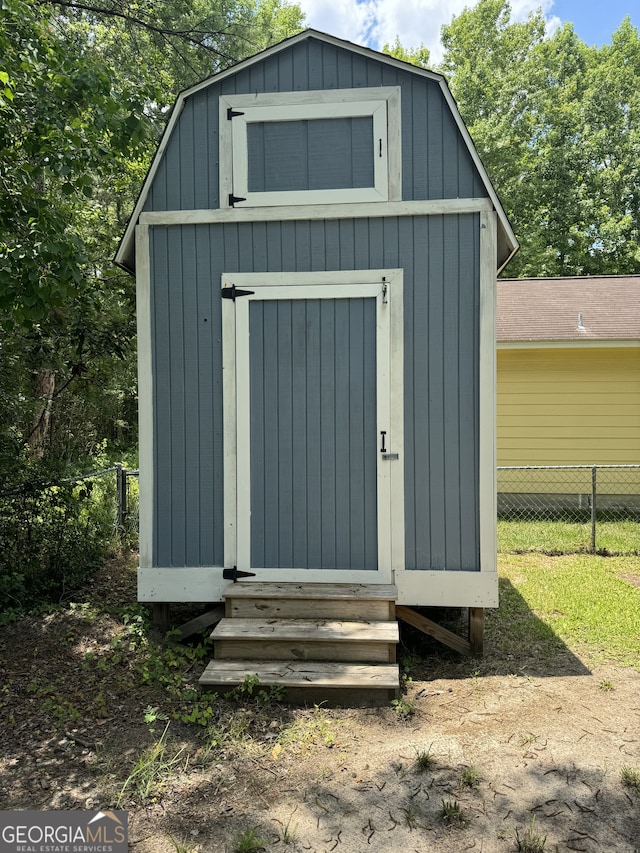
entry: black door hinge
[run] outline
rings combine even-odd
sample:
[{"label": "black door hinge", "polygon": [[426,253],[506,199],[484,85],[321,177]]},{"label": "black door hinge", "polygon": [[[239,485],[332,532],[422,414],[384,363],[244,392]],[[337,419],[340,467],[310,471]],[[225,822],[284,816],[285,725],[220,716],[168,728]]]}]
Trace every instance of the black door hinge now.
[{"label": "black door hinge", "polygon": [[235,203],[238,202],[246,201],[246,197],[238,197],[231,193],[228,198],[228,203],[230,207],[234,207]]},{"label": "black door hinge", "polygon": [[233,568],[223,569],[223,579],[227,580],[231,580],[235,583],[241,578],[251,577],[255,577],[257,575],[255,573],[240,571],[234,566]]},{"label": "black door hinge", "polygon": [[229,286],[221,289],[221,294],[222,298],[226,299],[230,299],[234,301],[239,297],[248,295],[252,295],[256,292],[253,291],[240,289],[234,285]]},{"label": "black door hinge", "polygon": [[235,117],[244,115],[246,113],[239,111],[234,111],[230,106],[227,110],[227,119],[230,120]]}]

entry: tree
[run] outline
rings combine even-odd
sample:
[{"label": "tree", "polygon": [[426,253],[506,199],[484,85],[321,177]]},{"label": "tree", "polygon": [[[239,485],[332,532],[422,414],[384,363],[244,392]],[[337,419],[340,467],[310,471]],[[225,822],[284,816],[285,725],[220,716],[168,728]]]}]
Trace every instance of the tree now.
[{"label": "tree", "polygon": [[628,17],[613,35],[611,44],[600,48],[597,61],[591,69],[583,102],[583,120],[590,131],[584,138],[585,152],[591,166],[589,190],[585,203],[586,216],[590,237],[590,271],[595,273],[614,272],[624,273],[640,272],[640,36]]},{"label": "tree", "polygon": [[[39,453],[51,431],[42,428],[60,421],[62,399],[83,396],[82,423],[69,423],[68,435],[86,434],[88,441],[62,442],[57,451],[74,456],[100,442],[105,426],[96,407],[96,386],[104,398],[117,397],[117,384],[124,379],[129,393],[134,344],[133,284],[128,276],[113,267],[111,260],[149,162],[165,118],[178,90],[301,28],[301,10],[277,0],[165,0],[130,3],[125,0],[50,3],[45,0],[3,0],[0,9],[0,333],[0,362],[13,366],[0,374],[11,378],[16,403],[1,407],[6,419],[1,435],[19,436]],[[124,359],[128,366],[122,375],[119,365]],[[0,396],[11,396],[9,387]]]},{"label": "tree", "polygon": [[569,24],[546,36],[544,19],[539,11],[523,22],[513,22],[507,0],[481,0],[474,8],[466,10],[441,31],[445,54],[440,70],[447,75],[463,116],[521,242],[521,250],[509,267],[509,274],[528,276],[640,272],[638,237],[638,175],[640,98],[638,91],[640,50],[637,31],[627,19],[613,36],[612,44],[599,49],[586,47]]},{"label": "tree", "polygon": [[422,42],[417,48],[406,49],[402,46],[398,35],[397,34],[393,46],[387,43],[382,47],[382,52],[399,60],[427,69],[430,67],[429,59],[431,54]]}]

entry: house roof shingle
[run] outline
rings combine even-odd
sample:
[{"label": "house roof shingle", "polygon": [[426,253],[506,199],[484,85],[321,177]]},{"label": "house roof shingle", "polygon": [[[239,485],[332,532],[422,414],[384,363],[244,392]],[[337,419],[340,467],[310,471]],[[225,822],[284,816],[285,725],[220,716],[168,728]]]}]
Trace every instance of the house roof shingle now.
[{"label": "house roof shingle", "polygon": [[497,283],[497,318],[496,333],[498,342],[525,341],[616,340],[640,339],[640,275],[526,279],[499,279]]}]

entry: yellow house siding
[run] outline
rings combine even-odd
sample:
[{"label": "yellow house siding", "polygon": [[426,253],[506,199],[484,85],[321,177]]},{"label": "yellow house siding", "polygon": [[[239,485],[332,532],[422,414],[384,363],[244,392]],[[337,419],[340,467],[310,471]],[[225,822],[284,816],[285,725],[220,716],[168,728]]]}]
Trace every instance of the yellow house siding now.
[{"label": "yellow house siding", "polygon": [[499,466],[524,465],[587,465],[640,464],[640,347],[607,348],[562,348],[499,349],[497,353],[497,457]]}]

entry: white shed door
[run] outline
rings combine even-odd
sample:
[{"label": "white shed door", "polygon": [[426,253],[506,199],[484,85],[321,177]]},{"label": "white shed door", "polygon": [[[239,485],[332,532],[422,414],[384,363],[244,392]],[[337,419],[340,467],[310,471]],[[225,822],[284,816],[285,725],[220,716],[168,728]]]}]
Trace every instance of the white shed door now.
[{"label": "white shed door", "polygon": [[225,509],[225,564],[256,574],[256,580],[343,582],[389,582],[392,576],[392,549],[391,474],[402,476],[401,439],[391,422],[392,409],[402,409],[402,383],[392,392],[392,300],[402,300],[402,292],[384,280],[352,281],[363,273],[223,276],[223,327],[225,359],[225,440],[229,449],[235,447],[235,460],[228,459],[229,486]]}]

